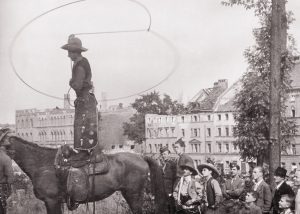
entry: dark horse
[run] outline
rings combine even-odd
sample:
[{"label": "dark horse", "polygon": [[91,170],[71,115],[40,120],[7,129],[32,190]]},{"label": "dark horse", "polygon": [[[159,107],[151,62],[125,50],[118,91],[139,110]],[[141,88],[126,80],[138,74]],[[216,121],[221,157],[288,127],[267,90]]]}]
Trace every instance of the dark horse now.
[{"label": "dark horse", "polygon": [[[93,196],[89,195],[87,202],[97,201],[108,197],[116,191],[120,191],[134,214],[142,214],[142,209],[144,187],[150,171],[151,178],[151,184],[154,190],[155,202],[155,207],[156,213],[165,213],[166,205],[162,176],[161,172],[156,161],[148,157],[143,157],[139,155],[130,153],[120,153],[112,155],[107,155],[110,166],[108,173],[101,175],[95,175],[94,186],[93,192],[89,186]],[[60,197],[59,181],[56,175],[54,165],[53,165],[57,149],[41,147],[36,144],[26,141],[18,137],[8,134],[8,129],[0,129],[0,144],[6,145],[12,153],[12,157],[24,172],[28,175],[32,182],[35,196],[45,203],[47,214],[62,214],[61,203],[59,199]],[[92,183],[91,177],[89,182]]]}]

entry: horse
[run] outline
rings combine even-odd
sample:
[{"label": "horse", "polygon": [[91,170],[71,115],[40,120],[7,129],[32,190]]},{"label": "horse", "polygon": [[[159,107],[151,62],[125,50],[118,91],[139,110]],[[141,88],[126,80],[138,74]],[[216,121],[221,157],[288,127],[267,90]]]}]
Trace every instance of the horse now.
[{"label": "horse", "polygon": [[[153,187],[155,200],[155,213],[167,213],[165,193],[163,183],[163,179],[161,171],[157,161],[149,157],[131,153],[118,153],[106,155],[110,166],[108,172],[104,174],[97,175],[93,178],[89,177],[89,182],[94,184],[93,187],[89,186],[89,190],[94,194],[89,194],[87,200],[83,203],[97,201],[108,197],[119,190],[134,214],[142,214],[142,208],[144,188],[150,172],[151,186]],[[48,214],[63,214],[60,196],[62,192],[59,186],[59,179],[56,175],[54,160],[58,149],[42,147],[32,142],[29,142],[17,136],[9,134],[9,129],[0,129],[0,145],[6,145],[11,153],[12,158],[32,181],[34,193],[36,197],[44,202]]]}]

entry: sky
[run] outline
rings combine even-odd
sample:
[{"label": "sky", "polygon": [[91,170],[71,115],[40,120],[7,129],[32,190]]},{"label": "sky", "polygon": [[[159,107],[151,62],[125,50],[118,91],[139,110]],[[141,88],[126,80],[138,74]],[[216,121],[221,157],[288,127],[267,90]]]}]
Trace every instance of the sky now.
[{"label": "sky", "polygon": [[[227,79],[230,85],[240,78],[247,68],[247,64],[243,55],[244,50],[254,44],[252,29],[258,26],[257,19],[252,10],[248,11],[241,7],[226,7],[221,5],[221,0],[84,0],[52,11],[36,19],[24,28],[25,24],[42,14],[52,9],[71,2],[64,0],[2,0],[0,6],[0,123],[14,123],[16,110],[36,108],[41,109],[63,107],[63,101],[39,94],[20,81],[14,71],[11,62],[19,76],[28,84],[38,90],[56,97],[62,98],[64,94],[68,93],[69,87],[68,83],[71,76],[70,60],[67,56],[67,52],[59,48],[67,42],[69,34],[103,32],[146,30],[138,32],[89,34],[78,35],[87,51],[82,54],[89,60],[92,69],[96,98],[101,101],[101,94],[105,91],[107,99],[115,99],[107,104],[111,105],[121,103],[128,105],[133,102],[139,96],[133,96],[127,99],[116,99],[138,93],[160,84],[154,89],[162,94],[168,94],[174,99],[180,99],[184,102],[189,101],[200,89],[212,87],[218,79]],[[294,35],[296,41],[300,41],[300,0],[290,0],[287,5],[288,9],[294,12],[295,21],[291,27],[289,32]],[[150,31],[146,31],[149,25],[149,16],[141,4],[147,8],[151,15],[151,26]],[[71,98],[75,98],[74,92],[70,91]]]}]

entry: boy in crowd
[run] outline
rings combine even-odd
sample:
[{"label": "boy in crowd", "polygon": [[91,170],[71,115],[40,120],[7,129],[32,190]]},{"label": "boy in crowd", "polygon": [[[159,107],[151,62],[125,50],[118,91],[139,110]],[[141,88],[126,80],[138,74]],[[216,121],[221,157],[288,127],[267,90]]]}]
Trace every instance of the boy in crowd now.
[{"label": "boy in crowd", "polygon": [[205,214],[218,214],[220,213],[220,209],[219,209],[221,201],[222,201],[222,193],[219,182],[216,180],[219,175],[218,171],[212,164],[208,163],[204,163],[197,166],[198,170],[206,180],[204,186],[205,191],[204,191],[206,202],[206,210]]},{"label": "boy in crowd", "polygon": [[239,214],[262,214],[261,208],[255,205],[257,204],[255,204],[258,197],[258,193],[254,191],[249,191],[251,192],[247,192],[245,200],[245,205],[239,212]]},{"label": "boy in crowd", "polygon": [[291,209],[291,207],[294,201],[294,195],[293,195],[285,194],[287,195],[282,195],[280,200],[279,203],[279,209],[281,210],[280,214],[294,214],[294,213]]},{"label": "boy in crowd", "polygon": [[180,167],[183,171],[183,175],[180,179],[176,187],[175,188],[173,195],[177,203],[177,212],[175,213],[182,214],[197,213],[198,211],[198,207],[193,205],[197,200],[197,196],[195,181],[194,176],[198,174],[195,168],[194,167],[194,163],[191,161],[184,164],[181,164]]}]

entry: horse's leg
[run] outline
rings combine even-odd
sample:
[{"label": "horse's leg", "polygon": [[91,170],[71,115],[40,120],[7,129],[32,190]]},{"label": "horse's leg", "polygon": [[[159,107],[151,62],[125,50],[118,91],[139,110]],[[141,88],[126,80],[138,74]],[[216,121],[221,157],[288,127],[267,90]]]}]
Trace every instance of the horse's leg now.
[{"label": "horse's leg", "polygon": [[58,200],[54,199],[47,199],[43,202],[45,202],[46,210],[47,210],[47,214],[63,214],[62,211],[61,203]]},{"label": "horse's leg", "polygon": [[128,204],[133,214],[142,214],[143,195],[143,191],[138,191],[126,190],[122,190],[121,192],[123,196]]}]

